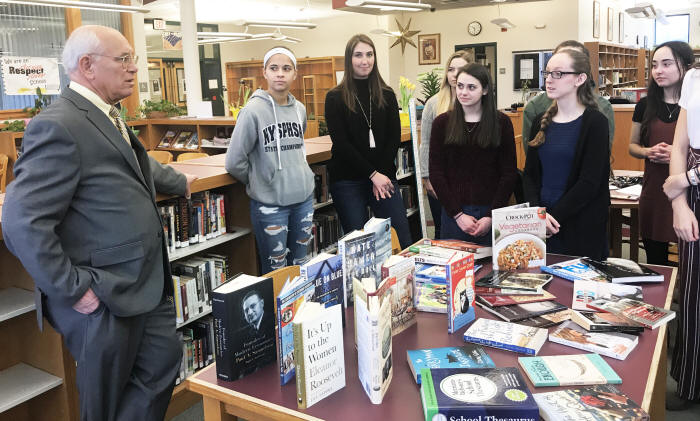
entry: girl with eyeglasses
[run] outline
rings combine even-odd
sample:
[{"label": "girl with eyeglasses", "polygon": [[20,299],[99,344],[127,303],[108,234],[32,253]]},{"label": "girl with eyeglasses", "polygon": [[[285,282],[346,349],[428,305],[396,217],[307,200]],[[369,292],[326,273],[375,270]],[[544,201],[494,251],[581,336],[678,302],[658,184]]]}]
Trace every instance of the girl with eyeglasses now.
[{"label": "girl with eyeglasses", "polygon": [[422,182],[427,194],[429,205],[435,228],[435,238],[440,238],[442,207],[433,188],[429,178],[429,163],[430,137],[433,122],[437,116],[452,109],[455,102],[456,94],[457,73],[460,69],[473,61],[473,55],[463,49],[452,54],[447,60],[444,77],[442,81],[440,91],[429,99],[425,104],[421,119],[421,139],[419,151]]},{"label": "girl with eyeglasses", "polygon": [[683,77],[694,61],[693,51],[686,42],[672,41],[659,45],[652,53],[652,64],[648,83],[647,96],[638,101],[633,115],[629,149],[630,155],[645,160],[642,190],[639,200],[639,219],[640,233],[645,249],[647,263],[664,265],[668,264],[668,242],[676,242],[678,238],[673,229],[673,214],[671,206],[662,189],[663,183],[669,174],[669,165],[674,133],[680,109],[679,102]]},{"label": "girl with eyeglasses", "polygon": [[354,230],[361,229],[369,218],[367,211],[368,205],[376,217],[391,218],[391,225],[396,231],[402,248],[408,247],[412,242],[406,212],[396,179],[396,169],[395,160],[400,142],[401,131],[396,97],[392,89],[383,80],[376,66],[376,50],[371,39],[362,33],[354,36],[347,42],[345,52],[345,71],[343,79],[338,86],[329,91],[325,100],[325,117],[332,142],[331,157],[328,167],[330,178],[330,192],[344,232],[348,233]]},{"label": "girl with eyeglasses", "polygon": [[506,206],[514,188],[517,177],[516,156],[512,123],[506,115],[497,111],[495,97],[489,70],[481,64],[471,64],[458,70],[456,79],[455,100],[452,110],[437,117],[432,124],[430,147],[430,180],[443,207],[441,216],[442,220],[441,238],[462,240],[484,245],[491,245],[491,209]]},{"label": "girl with eyeglasses", "polygon": [[543,74],[546,79],[546,93],[554,103],[533,123],[524,172],[523,183],[525,198],[533,206],[543,206],[547,208],[546,222],[548,239],[547,252],[589,257],[600,260],[608,256],[607,235],[608,208],[610,203],[608,186],[609,164],[608,123],[605,117],[598,109],[590,80],[591,65],[587,55],[577,50],[564,49],[551,57]]}]

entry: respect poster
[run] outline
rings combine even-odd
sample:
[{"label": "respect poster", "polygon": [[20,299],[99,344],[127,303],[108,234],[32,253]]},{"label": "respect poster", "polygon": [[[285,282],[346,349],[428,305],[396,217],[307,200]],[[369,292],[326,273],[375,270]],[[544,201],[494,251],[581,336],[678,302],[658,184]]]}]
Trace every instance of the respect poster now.
[{"label": "respect poster", "polygon": [[0,58],[5,92],[6,95],[30,95],[35,93],[37,88],[40,88],[43,94],[48,95],[59,94],[60,84],[58,61],[56,58],[28,57],[19,57],[7,56]]}]

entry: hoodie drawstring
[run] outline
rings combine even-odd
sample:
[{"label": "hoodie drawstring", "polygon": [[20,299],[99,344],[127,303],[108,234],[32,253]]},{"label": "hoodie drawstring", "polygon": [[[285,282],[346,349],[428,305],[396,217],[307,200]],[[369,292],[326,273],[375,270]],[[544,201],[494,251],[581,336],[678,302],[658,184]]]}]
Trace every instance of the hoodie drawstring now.
[{"label": "hoodie drawstring", "polygon": [[[276,107],[275,102],[271,95],[268,94],[268,99],[272,105],[275,122],[275,129],[273,135],[276,141],[277,149],[278,166],[278,170],[282,170],[281,159],[281,146],[280,137],[278,132],[279,128],[278,120],[276,112]],[[303,125],[299,111],[299,109],[296,104],[296,99],[294,105],[296,112],[300,129],[302,132],[301,136],[302,140],[302,151],[306,157],[305,146],[303,130]]]}]

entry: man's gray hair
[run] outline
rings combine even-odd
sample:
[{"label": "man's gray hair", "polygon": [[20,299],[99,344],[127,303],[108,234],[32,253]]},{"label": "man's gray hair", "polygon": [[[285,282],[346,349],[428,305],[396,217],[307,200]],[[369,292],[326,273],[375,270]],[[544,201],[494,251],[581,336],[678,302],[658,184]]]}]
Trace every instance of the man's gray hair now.
[{"label": "man's gray hair", "polygon": [[76,28],[70,35],[65,44],[62,54],[62,63],[67,73],[70,74],[77,70],[80,57],[87,54],[94,53],[100,53],[102,49],[100,45],[101,41],[96,31],[97,25],[86,25]]}]

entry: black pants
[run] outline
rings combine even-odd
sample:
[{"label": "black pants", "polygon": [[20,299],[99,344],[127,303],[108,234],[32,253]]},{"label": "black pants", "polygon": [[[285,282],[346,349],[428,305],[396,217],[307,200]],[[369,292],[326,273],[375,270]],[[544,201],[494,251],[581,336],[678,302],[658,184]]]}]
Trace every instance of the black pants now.
[{"label": "black pants", "polygon": [[662,242],[649,239],[642,239],[644,246],[647,258],[647,264],[664,265],[668,265],[668,242]]},{"label": "black pants", "polygon": [[179,370],[182,352],[182,346],[175,333],[175,313],[173,304],[164,298],[155,309],[147,313],[131,317],[118,317],[113,315],[102,302],[92,314],[84,315],[61,303],[54,302],[47,298],[45,315],[54,328],[63,335],[67,346],[77,363],[77,384],[79,390],[81,421],[104,421],[163,420],[174,388],[174,382]]}]

